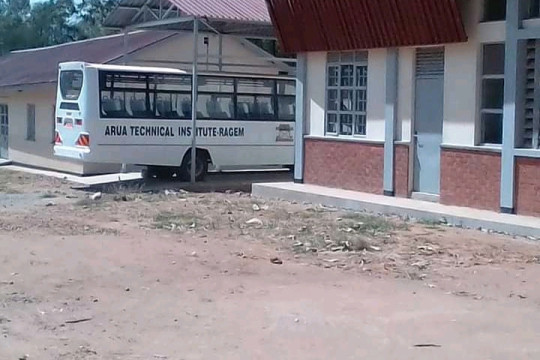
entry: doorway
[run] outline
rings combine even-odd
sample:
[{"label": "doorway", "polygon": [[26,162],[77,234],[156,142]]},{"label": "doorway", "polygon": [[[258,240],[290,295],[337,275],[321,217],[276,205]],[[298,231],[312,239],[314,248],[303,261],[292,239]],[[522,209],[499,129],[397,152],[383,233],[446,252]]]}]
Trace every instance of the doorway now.
[{"label": "doorway", "polygon": [[414,175],[413,188],[415,192],[433,195],[440,195],[440,166],[443,120],[444,90],[444,47],[417,49],[416,54],[415,108],[414,135]]}]

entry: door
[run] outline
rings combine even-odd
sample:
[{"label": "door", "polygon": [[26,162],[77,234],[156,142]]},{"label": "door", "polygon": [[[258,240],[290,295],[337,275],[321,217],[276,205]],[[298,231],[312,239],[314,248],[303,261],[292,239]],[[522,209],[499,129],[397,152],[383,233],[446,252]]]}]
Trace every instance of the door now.
[{"label": "door", "polygon": [[436,195],[440,194],[440,148],[442,140],[444,84],[444,48],[429,48],[425,49],[418,49],[416,55],[415,115],[414,135],[415,145],[414,178],[414,191]]},{"label": "door", "polygon": [[0,158],[7,159],[8,157],[8,141],[9,137],[8,124],[8,109],[7,105],[0,104]]}]

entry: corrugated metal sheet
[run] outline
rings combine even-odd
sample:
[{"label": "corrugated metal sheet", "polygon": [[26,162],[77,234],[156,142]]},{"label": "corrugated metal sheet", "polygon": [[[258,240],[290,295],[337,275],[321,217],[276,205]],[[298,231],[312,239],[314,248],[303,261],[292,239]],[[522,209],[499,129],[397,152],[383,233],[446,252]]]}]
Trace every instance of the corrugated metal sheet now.
[{"label": "corrugated metal sheet", "polygon": [[[123,28],[160,19],[186,18],[194,16],[205,19],[207,23],[223,34],[234,34],[246,36],[274,36],[273,28],[265,0],[133,0],[118,0],[118,5],[108,16],[104,23],[105,27],[116,28]],[[161,29],[178,30],[192,30],[192,22],[182,22],[156,26]],[[174,7],[174,11],[166,12],[171,3]]]},{"label": "corrugated metal sheet", "polygon": [[178,7],[181,11],[187,15],[205,17],[214,19],[233,20],[247,22],[263,22],[268,23],[271,21],[265,1],[266,0],[168,0]]},{"label": "corrugated metal sheet", "polygon": [[[44,48],[33,49],[10,53],[0,58],[0,88],[5,87],[56,82],[58,63],[72,61],[83,61],[93,63],[107,63],[120,58],[123,54],[123,35],[110,36]],[[128,52],[131,53],[151,45],[175,35],[175,33],[160,31],[145,31],[129,34]]]},{"label": "corrugated metal sheet", "polygon": [[274,24],[284,51],[289,52],[365,49],[386,47],[431,45],[466,41],[467,37],[456,0],[266,0]]}]

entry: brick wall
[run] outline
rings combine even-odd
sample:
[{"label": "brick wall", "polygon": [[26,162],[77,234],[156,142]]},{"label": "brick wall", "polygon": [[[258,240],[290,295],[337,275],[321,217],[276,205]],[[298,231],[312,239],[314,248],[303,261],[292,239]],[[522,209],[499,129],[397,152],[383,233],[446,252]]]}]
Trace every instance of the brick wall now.
[{"label": "brick wall", "polygon": [[515,173],[516,179],[515,183],[516,189],[516,211],[518,214],[525,215],[540,216],[540,159],[532,158],[522,158],[518,157],[516,160],[516,169]]},{"label": "brick wall", "polygon": [[441,154],[441,203],[446,204],[499,211],[500,207],[500,191],[501,159],[500,154],[496,153],[474,151],[447,149],[442,149]]},{"label": "brick wall", "polygon": [[395,147],[394,170],[394,181],[395,195],[399,197],[409,197],[409,145],[401,144],[396,144]]},{"label": "brick wall", "polygon": [[305,139],[305,168],[304,179],[305,183],[378,194],[383,194],[383,170],[384,154],[383,145],[322,139]]}]

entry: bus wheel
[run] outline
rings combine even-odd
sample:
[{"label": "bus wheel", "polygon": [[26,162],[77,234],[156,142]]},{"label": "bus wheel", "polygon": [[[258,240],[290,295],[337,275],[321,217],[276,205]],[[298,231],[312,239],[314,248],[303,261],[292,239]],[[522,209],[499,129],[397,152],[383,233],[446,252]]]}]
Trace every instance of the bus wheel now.
[{"label": "bus wheel", "polygon": [[[208,171],[208,157],[205,153],[201,151],[197,151],[196,160],[196,166],[195,177],[197,181],[203,181]],[[182,179],[186,181],[190,181],[191,177],[191,151],[188,151],[184,157],[181,168],[181,175]]]}]

